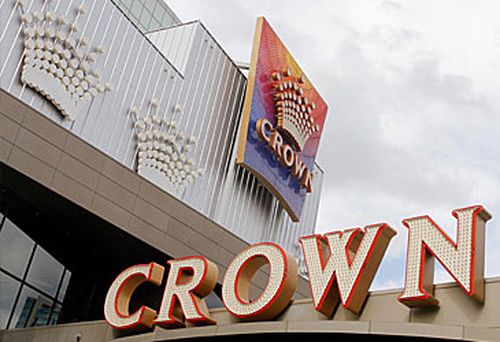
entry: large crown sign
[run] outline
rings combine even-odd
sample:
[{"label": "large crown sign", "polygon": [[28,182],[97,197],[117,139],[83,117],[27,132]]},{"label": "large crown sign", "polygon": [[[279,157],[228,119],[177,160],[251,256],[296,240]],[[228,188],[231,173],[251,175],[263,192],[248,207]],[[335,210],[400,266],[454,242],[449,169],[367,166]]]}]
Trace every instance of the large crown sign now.
[{"label": "large crown sign", "polygon": [[278,71],[273,72],[272,77],[275,91],[274,100],[276,111],[276,116],[277,126],[291,141],[298,151],[302,151],[307,141],[311,135],[319,130],[319,125],[315,124],[312,113],[316,108],[316,104],[312,102],[304,94],[303,84],[305,83],[305,75],[297,77],[292,75],[291,69],[287,69],[282,72]]},{"label": "large crown sign", "polygon": [[27,12],[23,1],[17,0],[16,4],[21,12],[21,18],[24,40],[24,57],[21,75],[21,82],[34,89],[53,103],[65,118],[73,120],[79,111],[81,106],[99,93],[111,90],[111,85],[108,83],[104,84],[99,81],[101,77],[101,71],[95,67],[97,56],[105,52],[105,47],[90,47],[87,37],[78,34],[78,20],[86,11],[83,4],[76,8],[74,20],[70,24],[66,16],[59,16],[49,8],[50,2],[44,2],[42,9],[31,12]]},{"label": "large crown sign", "polygon": [[[177,129],[177,123],[173,117],[169,119],[166,114],[162,116],[158,115],[158,110],[159,102],[156,98],[151,101],[151,113],[143,118],[138,118],[138,108],[134,106],[129,110],[134,118],[134,127],[138,145],[137,162],[137,172],[142,175],[146,168],[155,169],[163,174],[166,180],[178,189],[183,189],[197,178],[203,175],[204,170],[196,166],[194,160],[189,156],[196,143],[196,137],[186,137],[185,134]],[[174,114],[178,111],[176,107]]]}]

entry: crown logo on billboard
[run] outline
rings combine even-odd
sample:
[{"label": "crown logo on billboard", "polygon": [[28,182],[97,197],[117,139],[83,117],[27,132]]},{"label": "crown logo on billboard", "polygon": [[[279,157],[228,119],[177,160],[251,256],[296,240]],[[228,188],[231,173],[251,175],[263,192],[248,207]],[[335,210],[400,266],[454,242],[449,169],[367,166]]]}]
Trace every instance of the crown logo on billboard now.
[{"label": "crown logo on billboard", "polygon": [[[145,168],[153,168],[162,172],[168,181],[179,188],[182,188],[194,182],[195,179],[203,175],[204,170],[196,166],[194,161],[190,154],[197,141],[196,137],[186,137],[184,132],[178,130],[176,121],[172,119],[168,119],[166,112],[163,116],[157,115],[159,103],[155,98],[151,102],[151,113],[144,118],[140,119],[137,118],[138,111],[137,107],[131,107],[130,112],[134,117],[134,129],[138,143],[137,164],[137,172],[141,175]],[[177,105],[174,109],[174,113],[182,111]]]},{"label": "crown logo on billboard", "polygon": [[34,89],[52,102],[65,118],[73,120],[81,106],[99,93],[111,90],[111,85],[108,83],[104,84],[99,81],[101,77],[101,71],[95,67],[97,56],[105,52],[105,46],[91,47],[87,38],[78,34],[78,19],[84,14],[86,10],[83,4],[76,8],[76,14],[72,22],[68,23],[67,17],[58,15],[49,9],[49,5],[44,2],[44,9],[31,12],[27,12],[23,1],[19,0],[15,2],[21,13],[21,23],[24,40],[24,48],[21,78],[22,83]]},{"label": "crown logo on billboard", "polygon": [[293,76],[290,68],[281,72],[276,70],[272,74],[272,79],[274,82],[274,101],[276,112],[277,127],[292,143],[298,151],[302,151],[306,143],[313,133],[319,131],[319,125],[314,123],[314,119],[312,113],[316,108],[316,104],[309,100],[308,96],[304,96],[304,90],[302,86],[306,81],[304,75],[298,76]]}]

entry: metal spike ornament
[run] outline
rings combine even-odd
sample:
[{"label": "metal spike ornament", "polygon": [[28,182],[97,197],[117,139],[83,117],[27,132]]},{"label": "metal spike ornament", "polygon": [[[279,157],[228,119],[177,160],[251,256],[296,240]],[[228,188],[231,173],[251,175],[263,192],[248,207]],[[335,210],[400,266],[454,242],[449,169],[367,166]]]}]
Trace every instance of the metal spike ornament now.
[{"label": "metal spike ornament", "polygon": [[178,130],[176,121],[172,119],[168,119],[166,115],[162,116],[157,115],[158,107],[158,101],[154,99],[151,102],[151,114],[141,119],[137,118],[138,110],[136,107],[132,107],[130,111],[134,118],[134,128],[137,141],[137,172],[141,174],[148,168],[156,169],[162,173],[168,182],[180,189],[184,188],[195,181],[195,179],[203,175],[204,170],[197,167],[195,161],[190,155],[197,140],[195,137],[186,137],[184,132]]},{"label": "metal spike ornament", "polygon": [[49,9],[50,5],[44,2],[42,9],[31,12],[26,11],[24,1],[18,0],[15,4],[21,13],[20,17],[24,42],[24,47],[21,77],[21,82],[46,97],[61,113],[67,120],[74,120],[83,104],[87,103],[91,99],[101,93],[112,90],[111,84],[100,82],[101,72],[95,65],[98,55],[105,53],[106,48],[102,46],[90,47],[88,39],[84,36],[79,34],[78,20],[86,11],[83,4],[75,8],[75,18],[70,22],[66,16],[57,14]]}]

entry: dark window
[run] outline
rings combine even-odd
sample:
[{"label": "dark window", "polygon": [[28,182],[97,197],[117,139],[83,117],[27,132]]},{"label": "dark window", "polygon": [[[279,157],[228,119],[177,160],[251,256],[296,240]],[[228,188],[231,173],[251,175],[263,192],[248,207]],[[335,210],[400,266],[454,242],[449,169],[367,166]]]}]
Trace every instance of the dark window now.
[{"label": "dark window", "polygon": [[31,253],[34,245],[34,242],[22,231],[18,228],[7,218],[6,218],[0,231],[0,267],[19,277],[22,277],[25,271]]},{"label": "dark window", "polygon": [[51,310],[53,305],[53,301],[38,292],[24,286],[23,289],[11,321],[10,328],[21,328],[47,325],[49,321]]},{"label": "dark window", "polygon": [[65,296],[67,288],[69,284],[69,281],[71,277],[71,272],[68,270],[66,270],[64,276],[63,281],[62,279],[61,287],[59,291],[57,299],[61,302],[62,302]]},{"label": "dark window", "polygon": [[0,329],[5,329],[7,325],[14,303],[20,284],[12,278],[0,271]]},{"label": "dark window", "polygon": [[66,292],[72,273],[41,247],[10,220],[2,214],[0,220],[0,329],[11,328],[23,328],[27,327],[49,325],[57,323]]},{"label": "dark window", "polygon": [[42,248],[37,248],[27,276],[27,282],[35,287],[52,296],[55,296],[63,274],[64,268],[61,264]]}]

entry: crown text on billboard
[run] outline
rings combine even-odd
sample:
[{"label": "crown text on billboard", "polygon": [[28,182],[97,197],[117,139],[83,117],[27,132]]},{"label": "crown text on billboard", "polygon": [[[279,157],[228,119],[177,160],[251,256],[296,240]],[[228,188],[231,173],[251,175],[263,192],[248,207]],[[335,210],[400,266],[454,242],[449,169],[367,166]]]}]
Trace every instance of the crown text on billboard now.
[{"label": "crown text on billboard", "polygon": [[266,142],[273,153],[280,163],[290,169],[292,174],[307,191],[308,192],[312,192],[312,186],[313,174],[290,145],[285,143],[283,138],[279,131],[273,128],[272,124],[266,119],[259,119],[256,123],[256,130],[259,138]]}]

